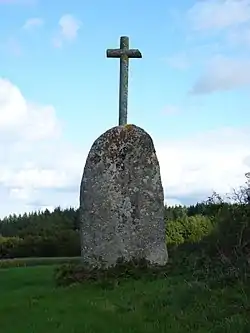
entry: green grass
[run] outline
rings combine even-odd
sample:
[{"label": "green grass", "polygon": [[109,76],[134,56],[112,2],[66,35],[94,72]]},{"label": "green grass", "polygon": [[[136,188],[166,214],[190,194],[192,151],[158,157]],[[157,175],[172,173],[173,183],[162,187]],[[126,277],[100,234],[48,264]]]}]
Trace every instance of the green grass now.
[{"label": "green grass", "polygon": [[81,257],[31,257],[29,258],[25,258],[5,259],[1,259],[0,262],[0,268],[18,267],[27,266],[48,265],[52,265],[66,263],[79,262]]},{"label": "green grass", "polygon": [[171,276],[164,280],[152,281],[127,281],[116,287],[109,290],[93,284],[77,285],[65,288],[56,288],[53,277],[54,266],[44,266],[10,268],[0,269],[0,331],[4,333],[104,333],[185,333],[189,332],[206,333],[250,333],[250,290],[239,282],[233,286],[217,287],[210,288],[206,281],[194,281],[188,275]]}]

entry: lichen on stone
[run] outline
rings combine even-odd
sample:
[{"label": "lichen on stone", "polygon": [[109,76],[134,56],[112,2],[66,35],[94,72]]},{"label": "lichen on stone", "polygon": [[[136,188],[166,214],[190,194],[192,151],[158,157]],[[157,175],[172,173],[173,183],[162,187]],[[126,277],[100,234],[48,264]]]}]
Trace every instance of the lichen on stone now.
[{"label": "lichen on stone", "polygon": [[165,241],[164,200],[159,165],[152,139],[144,130],[134,125],[117,126],[107,131],[94,142],[87,159],[81,184],[80,205],[82,252],[83,258],[92,264],[96,263],[96,258],[103,257],[108,264],[113,264],[117,258],[122,256],[128,260],[133,257],[148,259],[154,263],[165,264],[167,260],[167,251]]},{"label": "lichen on stone", "polygon": [[128,124],[124,125],[125,129],[129,130],[129,131],[133,129],[133,125],[131,124]]}]

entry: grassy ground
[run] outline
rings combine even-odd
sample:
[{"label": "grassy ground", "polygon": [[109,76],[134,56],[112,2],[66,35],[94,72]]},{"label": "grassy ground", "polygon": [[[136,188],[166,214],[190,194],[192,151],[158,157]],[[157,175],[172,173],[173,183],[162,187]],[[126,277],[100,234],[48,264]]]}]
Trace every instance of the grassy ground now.
[{"label": "grassy ground", "polygon": [[155,281],[128,281],[111,290],[104,290],[100,286],[90,285],[73,286],[66,288],[55,288],[53,277],[54,266],[45,266],[8,268],[0,270],[0,331],[4,333],[113,333],[159,333],[163,332],[178,333],[196,332],[203,333],[250,333],[250,290],[239,283],[233,286],[217,287],[210,288],[205,281],[193,281],[186,275],[171,276],[167,279]]},{"label": "grassy ground", "polygon": [[39,257],[40,258],[33,257],[29,257],[31,258],[25,258],[5,259],[0,259],[0,268],[2,268],[30,266],[52,265],[66,263],[78,262],[80,261],[80,257],[44,257],[45,258]]}]

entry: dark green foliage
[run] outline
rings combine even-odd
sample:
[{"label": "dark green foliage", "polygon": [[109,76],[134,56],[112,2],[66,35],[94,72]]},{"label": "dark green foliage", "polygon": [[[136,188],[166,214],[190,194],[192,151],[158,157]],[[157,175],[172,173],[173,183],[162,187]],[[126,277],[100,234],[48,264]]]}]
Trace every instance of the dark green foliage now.
[{"label": "dark green foliage", "polygon": [[173,268],[179,270],[185,267],[185,271],[189,271],[192,276],[209,280],[217,285],[222,284],[235,283],[240,280],[244,282],[249,281],[250,277],[250,204],[243,201],[232,204],[224,202],[217,194],[210,198],[206,206],[213,207],[217,207],[210,216],[211,224],[212,227],[209,233],[203,237],[197,242],[188,241],[183,243],[177,248],[170,248],[170,255],[172,260],[175,264]]},{"label": "dark green foliage", "polygon": [[234,258],[235,259],[240,256],[243,255],[249,256],[250,252],[250,204],[240,204],[236,205],[223,206],[215,218],[215,227],[212,235],[209,241],[216,246],[210,246],[211,251],[215,250],[217,254],[218,253],[222,254],[226,257]]},{"label": "dark green foliage", "polygon": [[44,212],[25,214],[22,216],[13,215],[0,221],[0,246],[0,258],[34,257],[55,257],[76,256],[80,256],[80,242],[78,216],[78,211],[71,208],[63,211],[59,208],[56,208],[52,213],[47,210]]},{"label": "dark green foliage", "polygon": [[166,205],[165,210],[165,217],[167,221],[171,221],[179,219],[181,219],[187,216],[188,208],[184,206],[180,206],[168,207]]},{"label": "dark green foliage", "polygon": [[83,264],[65,264],[56,268],[55,273],[55,279],[58,286],[64,286],[76,283],[96,282],[104,286],[109,285],[117,285],[121,280],[132,279],[136,280],[141,279],[145,279],[149,280],[159,278],[163,278],[167,276],[167,272],[168,266],[162,267],[156,265],[152,265],[144,259],[139,260],[135,259],[125,262],[121,257],[114,266],[105,269],[105,264],[101,267],[90,268]]},{"label": "dark green foliage", "polygon": [[4,258],[15,257],[17,252],[18,252],[17,250],[21,245],[23,241],[23,239],[17,236],[15,237],[2,237],[0,234],[0,258]]},{"label": "dark green foliage", "polygon": [[17,216],[14,214],[1,220],[0,221],[0,234],[5,237],[18,236],[22,237],[28,235],[37,235],[48,234],[52,231],[67,230],[79,230],[78,215],[78,210],[73,209],[73,208],[62,210],[58,207],[52,213],[47,210],[43,212],[36,212]]},{"label": "dark green foliage", "polygon": [[238,278],[246,280],[250,277],[250,204],[240,204],[234,205],[223,206],[215,218],[215,227],[211,235],[203,240],[200,245],[206,255],[211,261],[211,268],[222,271],[223,275],[227,275],[234,279],[238,279]]}]

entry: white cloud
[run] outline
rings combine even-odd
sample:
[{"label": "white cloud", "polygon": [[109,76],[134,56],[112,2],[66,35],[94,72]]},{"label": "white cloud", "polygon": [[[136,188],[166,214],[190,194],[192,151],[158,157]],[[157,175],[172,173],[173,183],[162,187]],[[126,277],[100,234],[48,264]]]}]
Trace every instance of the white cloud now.
[{"label": "white cloud", "polygon": [[248,144],[250,140],[250,128],[246,129],[242,129],[224,128],[217,131],[211,131],[180,140],[156,144],[156,148],[160,164],[163,184],[164,184],[166,201],[178,200],[182,201],[191,197],[195,200],[204,199],[214,191],[223,194],[230,192],[232,188],[236,188],[245,182],[245,173],[250,170],[250,156],[250,150]]},{"label": "white cloud", "polygon": [[77,36],[78,30],[79,30],[81,26],[81,22],[75,18],[71,15],[67,14],[67,15],[62,16],[59,21],[59,23],[63,37],[69,40],[72,40],[76,38]]},{"label": "white cloud", "polygon": [[[83,153],[68,143],[64,141],[61,130],[61,125],[52,106],[38,106],[27,101],[17,87],[7,80],[0,79],[0,202],[0,216],[12,213],[21,213],[37,209],[53,208],[59,205],[63,207],[78,206],[80,182],[87,152]],[[244,183],[244,175],[250,168],[250,129],[233,129],[229,128],[185,138],[181,140],[168,140],[164,142],[155,142],[157,152],[160,163],[166,202],[173,204],[184,203],[189,199],[194,203],[198,200],[204,199],[215,190],[222,194]]]},{"label": "white cloud", "polygon": [[[41,208],[48,201],[47,206],[65,205],[68,198],[61,199],[63,193],[72,192],[72,187],[78,184],[84,163],[84,155],[74,150],[68,143],[64,142],[61,131],[61,125],[52,106],[40,106],[31,103],[24,98],[19,89],[6,79],[0,79],[0,149],[1,153],[0,158],[0,197],[1,203],[0,215],[15,212]],[[77,200],[77,192],[74,200],[69,201],[68,205],[76,204]],[[55,196],[56,191],[60,194]],[[30,204],[37,202],[38,205]]]},{"label": "white cloud", "polygon": [[35,17],[37,18],[31,18],[27,20],[26,21],[23,26],[23,29],[28,30],[32,29],[33,28],[42,26],[44,23],[43,19],[41,18]]},{"label": "white cloud", "polygon": [[240,88],[245,86],[250,85],[250,60],[245,58],[229,58],[221,55],[217,55],[210,60],[204,73],[202,73],[193,86],[190,93],[197,94],[202,94],[211,93],[215,91],[231,90],[236,88]]},{"label": "white cloud", "polygon": [[50,106],[39,107],[26,101],[19,89],[10,82],[8,80],[0,79],[0,140],[8,141],[23,140],[34,141],[57,136],[60,134],[60,126],[57,121],[54,108]]},{"label": "white cloud", "polygon": [[82,25],[82,22],[73,16],[69,14],[64,14],[60,19],[58,25],[59,23],[59,30],[54,37],[52,41],[54,46],[57,47],[62,47],[63,43],[66,41],[70,42],[75,40]]},{"label": "white cloud", "polygon": [[194,5],[189,9],[187,15],[190,26],[193,31],[191,32],[192,40],[198,44],[206,38],[211,44],[211,40],[216,41],[219,47],[218,49],[208,53],[205,57],[202,58],[196,55],[193,59],[194,64],[200,63],[205,68],[192,87],[191,92],[195,94],[202,94],[211,93],[215,91],[221,91],[237,89],[250,85],[250,62],[248,57],[250,42],[250,0],[212,0],[208,1],[196,1]]},{"label": "white cloud", "polygon": [[207,1],[200,1],[196,2],[192,8],[188,12],[188,18],[191,26],[196,30],[222,29],[245,23],[250,20],[250,0],[211,0]]}]

